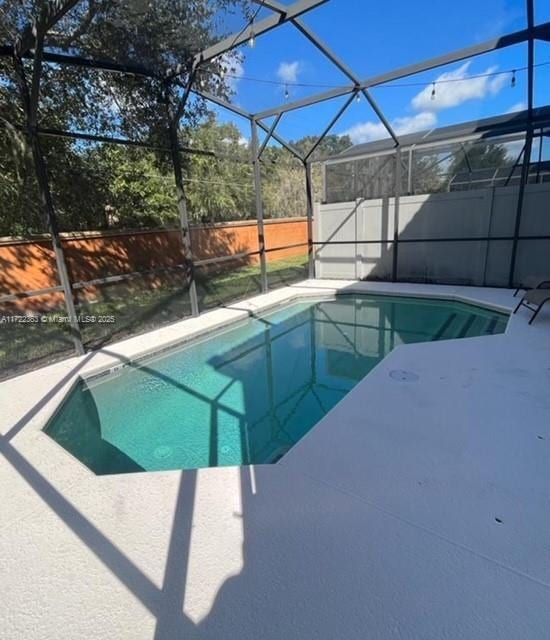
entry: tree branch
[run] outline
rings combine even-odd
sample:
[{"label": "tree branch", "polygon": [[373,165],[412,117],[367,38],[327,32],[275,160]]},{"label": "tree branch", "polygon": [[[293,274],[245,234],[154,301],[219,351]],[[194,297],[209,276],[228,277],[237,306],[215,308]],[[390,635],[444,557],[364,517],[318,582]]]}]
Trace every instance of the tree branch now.
[{"label": "tree branch", "polygon": [[65,35],[61,33],[49,32],[49,41],[51,38],[51,44],[62,49],[68,49],[79,38],[86,33],[92,22],[96,16],[100,8],[96,0],[88,0],[88,8],[86,14],[83,19],[81,24],[69,35]]}]

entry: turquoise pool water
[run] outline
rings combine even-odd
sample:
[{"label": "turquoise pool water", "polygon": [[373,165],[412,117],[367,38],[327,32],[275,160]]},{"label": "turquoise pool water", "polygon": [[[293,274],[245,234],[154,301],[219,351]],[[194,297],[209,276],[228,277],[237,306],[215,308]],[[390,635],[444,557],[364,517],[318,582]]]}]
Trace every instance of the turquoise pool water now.
[{"label": "turquoise pool water", "polygon": [[343,295],[331,300],[308,300],[297,302],[147,361],[126,367],[116,374],[77,384],[44,431],[97,474],[105,474],[274,462],[287,452],[393,348],[399,344],[503,333],[508,316],[461,303],[420,299]]}]

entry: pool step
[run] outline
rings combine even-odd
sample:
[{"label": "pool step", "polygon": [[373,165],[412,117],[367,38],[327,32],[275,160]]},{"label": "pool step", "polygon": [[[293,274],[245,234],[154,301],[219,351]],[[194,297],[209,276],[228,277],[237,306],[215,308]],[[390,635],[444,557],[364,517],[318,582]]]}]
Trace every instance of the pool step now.
[{"label": "pool step", "polygon": [[445,321],[434,336],[433,340],[437,340],[461,338],[483,335],[493,335],[497,326],[498,318],[494,317],[488,319],[483,329],[479,330],[482,325],[482,318],[473,314],[467,316],[464,321],[462,314],[452,313]]},{"label": "pool step", "polygon": [[458,314],[452,313],[442,325],[432,339],[435,341],[443,339],[445,335],[448,331],[450,327],[453,323]]},{"label": "pool step", "polygon": [[472,315],[466,319],[466,321],[457,336],[458,338],[462,338],[466,337],[468,332],[471,328],[473,324],[476,319],[476,316]]},{"label": "pool step", "polygon": [[486,328],[484,331],[484,333],[489,335],[493,335],[498,321],[497,317],[494,317],[489,320]]}]

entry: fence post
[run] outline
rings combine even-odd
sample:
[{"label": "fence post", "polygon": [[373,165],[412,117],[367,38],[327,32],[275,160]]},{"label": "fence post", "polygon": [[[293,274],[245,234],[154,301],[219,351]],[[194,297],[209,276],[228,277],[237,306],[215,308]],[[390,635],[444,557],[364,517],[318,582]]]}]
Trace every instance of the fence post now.
[{"label": "fence post", "polygon": [[392,282],[396,282],[398,278],[398,267],[399,227],[399,212],[401,189],[401,149],[397,146],[395,153],[395,173],[394,202],[394,223],[393,246]]},{"label": "fence post", "polygon": [[268,291],[264,227],[263,206],[261,184],[261,177],[259,151],[258,130],[256,120],[251,120],[251,158],[253,166],[254,184],[256,211],[261,274],[261,289],[263,294]]},{"label": "fence post", "polygon": [[313,226],[314,202],[313,185],[311,163],[306,161],[304,164],[306,181],[306,204],[307,226],[308,258],[308,279],[315,279],[315,264],[313,246]]},{"label": "fence post", "polygon": [[414,145],[410,147],[408,154],[408,160],[409,164],[408,164],[407,187],[407,194],[412,196],[413,190],[413,153]]}]

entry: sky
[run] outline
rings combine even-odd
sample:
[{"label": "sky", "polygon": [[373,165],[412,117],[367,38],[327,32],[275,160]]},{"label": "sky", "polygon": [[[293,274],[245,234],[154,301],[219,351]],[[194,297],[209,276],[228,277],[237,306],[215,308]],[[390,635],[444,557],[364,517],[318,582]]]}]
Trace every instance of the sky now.
[{"label": "sky", "polygon": [[[301,19],[362,79],[524,28],[526,24],[525,0],[440,0],[436,3],[432,0],[329,0],[326,4],[304,15]],[[524,109],[526,104],[526,82],[527,46],[522,44],[401,80],[394,83],[373,88],[370,92],[398,134],[438,127]],[[253,48],[247,45],[240,48],[242,59],[230,81],[235,93],[232,102],[253,113],[325,91],[330,87],[349,84],[349,80],[289,23],[257,38]],[[287,139],[298,139],[307,135],[319,135],[347,98],[341,98],[285,114],[276,130]],[[330,133],[349,134],[355,144],[387,136],[385,130],[365,99],[352,103]],[[538,43],[536,47],[535,106],[550,104],[550,43]],[[249,122],[217,109],[219,120],[234,122],[240,129],[244,139],[250,136]],[[536,22],[550,21],[550,1],[536,0]],[[228,15],[222,22],[227,32],[238,32],[243,25],[242,21]],[[261,8],[257,20],[271,13]],[[316,86],[295,86],[296,83]]]}]

